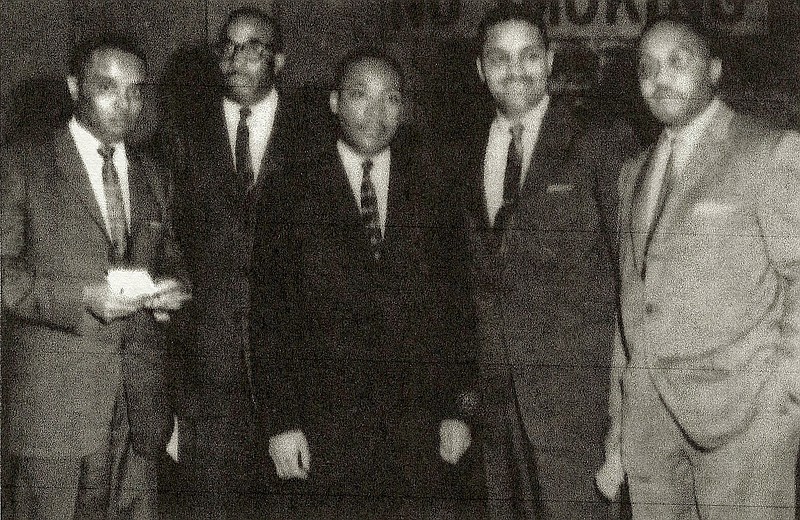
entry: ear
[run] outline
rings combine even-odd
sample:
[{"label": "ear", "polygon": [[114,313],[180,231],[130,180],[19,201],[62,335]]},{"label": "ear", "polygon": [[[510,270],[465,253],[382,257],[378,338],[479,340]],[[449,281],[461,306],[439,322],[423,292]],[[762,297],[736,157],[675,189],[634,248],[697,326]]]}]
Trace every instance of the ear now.
[{"label": "ear", "polygon": [[286,56],[285,53],[278,53],[273,56],[274,68],[274,74],[279,75],[282,71],[285,64],[285,60]]},{"label": "ear", "polygon": [[480,56],[476,57],[476,67],[478,75],[481,81],[485,83],[485,77],[482,64],[482,58],[483,57]]},{"label": "ear", "polygon": [[709,64],[708,71],[707,73],[710,80],[716,86],[721,78],[722,72],[722,61],[718,58],[713,58]]},{"label": "ear", "polygon": [[329,104],[331,112],[335,115],[338,115],[339,95],[339,90],[334,90],[330,93],[329,100]]},{"label": "ear", "polygon": [[67,84],[70,95],[73,102],[77,102],[79,97],[80,90],[80,86],[77,77],[71,75],[67,77]]}]

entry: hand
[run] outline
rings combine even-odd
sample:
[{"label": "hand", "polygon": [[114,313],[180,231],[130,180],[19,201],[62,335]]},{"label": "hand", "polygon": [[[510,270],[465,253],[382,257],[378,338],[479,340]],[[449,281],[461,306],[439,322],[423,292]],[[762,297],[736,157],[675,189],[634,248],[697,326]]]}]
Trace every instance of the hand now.
[{"label": "hand", "polygon": [[104,282],[100,282],[88,285],[84,289],[84,301],[87,308],[90,312],[104,323],[109,323],[117,319],[123,318],[141,309],[143,305],[142,298],[131,298],[112,291],[108,283]]},{"label": "hand", "polygon": [[310,452],[307,440],[303,432],[299,430],[292,430],[271,437],[269,443],[269,453],[273,461],[278,477],[282,479],[288,479],[295,478],[306,479],[310,470],[311,465]]},{"label": "hand", "polygon": [[620,449],[617,449],[611,453],[606,455],[606,459],[603,465],[597,472],[595,476],[595,482],[599,491],[609,500],[617,500],[624,480],[624,470],[622,465]]},{"label": "hand", "polygon": [[177,416],[174,416],[174,424],[172,433],[167,445],[166,450],[168,454],[173,461],[177,463],[179,460],[179,453],[178,449],[179,445],[179,429],[178,420]]},{"label": "hand", "polygon": [[472,442],[470,428],[464,421],[460,420],[447,419],[441,422],[439,431],[440,441],[440,456],[447,462],[455,466],[470,446]]},{"label": "hand", "polygon": [[185,302],[191,299],[191,295],[186,289],[184,285],[176,280],[172,279],[165,279],[156,283],[157,292],[152,296],[148,297],[144,302],[145,307],[152,310],[158,321],[167,321],[158,318],[166,313],[169,320],[167,312],[179,310]]}]

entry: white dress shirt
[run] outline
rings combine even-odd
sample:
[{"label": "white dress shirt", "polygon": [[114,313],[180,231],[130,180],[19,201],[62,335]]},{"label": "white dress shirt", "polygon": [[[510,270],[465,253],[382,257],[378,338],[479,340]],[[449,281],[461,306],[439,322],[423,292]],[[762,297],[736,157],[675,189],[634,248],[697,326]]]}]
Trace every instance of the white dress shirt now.
[{"label": "white dress shirt", "polygon": [[[270,138],[273,130],[278,104],[278,96],[277,91],[274,87],[265,98],[250,106],[251,112],[247,120],[249,132],[249,145],[255,179],[258,178],[260,167]],[[227,98],[223,98],[223,108],[228,134],[232,157],[236,157],[235,149],[237,132],[240,116],[241,105]]]},{"label": "white dress shirt", "polygon": [[361,185],[363,178],[363,163],[367,160],[371,160],[374,164],[369,174],[375,187],[381,232],[385,235],[385,230],[388,202],[389,178],[391,159],[391,153],[389,147],[373,157],[364,157],[360,155],[340,139],[337,143],[338,152],[346,173],[354,196],[361,210]]},{"label": "white dress shirt", "polygon": [[[489,220],[493,224],[497,213],[502,205],[505,173],[508,149],[512,139],[511,128],[514,123],[498,112],[490,127],[484,163],[484,187]],[[532,109],[524,116],[520,122],[524,127],[524,132],[522,138],[523,147],[522,154],[522,173],[519,186],[524,186],[526,176],[537,141],[542,122],[549,104],[549,96],[545,95],[536,107]]]},{"label": "white dress shirt", "polygon": [[720,100],[716,97],[704,111],[687,124],[677,129],[665,128],[660,136],[655,148],[651,166],[652,171],[647,188],[647,203],[648,227],[655,215],[656,206],[663,183],[671,151],[672,157],[672,169],[674,178],[679,179],[703,134],[716,113],[720,105]]},{"label": "white dress shirt", "polygon": [[[85,127],[73,116],[69,123],[68,127],[84,165],[93,191],[108,232],[111,233],[108,220],[106,200],[102,173],[103,159],[98,150],[103,144]],[[114,147],[113,162],[118,176],[128,228],[130,229],[131,216],[130,201],[130,193],[128,175],[128,162],[124,142],[108,143]]]}]

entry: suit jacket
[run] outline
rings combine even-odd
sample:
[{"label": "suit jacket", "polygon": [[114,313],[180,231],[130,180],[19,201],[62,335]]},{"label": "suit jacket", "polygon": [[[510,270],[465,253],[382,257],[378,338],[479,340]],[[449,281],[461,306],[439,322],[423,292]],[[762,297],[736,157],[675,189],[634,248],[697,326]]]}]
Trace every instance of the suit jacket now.
[{"label": "suit jacket", "polygon": [[[74,141],[65,127],[50,135],[19,143],[5,150],[0,159],[0,178],[2,182],[2,292],[5,323],[3,357],[6,442],[12,453],[24,456],[53,457],[80,457],[105,447],[113,409],[120,383],[124,385],[134,449],[152,456],[162,452],[172,426],[165,394],[163,336],[149,311],[142,311],[105,325],[86,310],[82,297],[85,284],[104,281],[108,270],[110,242],[101,213]],[[131,207],[131,232],[130,253],[132,266],[148,269],[152,276],[181,277],[181,258],[176,248],[162,184],[167,177],[154,163],[128,148]]]},{"label": "suit jacket", "polygon": [[504,410],[509,399],[515,399],[532,443],[584,449],[600,442],[608,419],[597,411],[605,406],[616,291],[612,238],[616,212],[615,176],[623,160],[633,147],[630,130],[622,124],[588,127],[564,101],[553,98],[544,118],[514,216],[500,236],[490,227],[484,194],[483,169],[491,117],[467,142],[463,153],[468,184],[464,204],[473,262],[472,276],[482,339],[483,405],[487,420]]},{"label": "suit jacket", "polygon": [[[793,372],[798,353],[798,276],[800,272],[800,175],[800,135],[768,129],[751,119],[735,114],[723,103],[700,139],[670,196],[644,256],[645,231],[638,208],[646,180],[648,151],[625,165],[620,180],[621,207],[620,222],[621,321],[615,349],[615,364],[626,376],[633,369],[647,369],[666,407],[692,441],[705,448],[716,447],[746,428],[762,405],[761,392],[776,370]],[[611,410],[619,433],[620,407],[620,386],[614,383]],[[643,263],[648,265],[642,278]]]},{"label": "suit jacket", "polygon": [[[291,339],[275,340],[273,323],[288,321],[259,319],[257,375],[259,401],[270,420],[267,437],[294,428],[305,431],[312,453],[312,478],[319,483],[339,480],[356,486],[373,481],[374,470],[390,457],[394,461],[423,459],[428,465],[438,452],[438,422],[445,417],[459,417],[458,400],[460,385],[469,374],[469,301],[464,279],[464,249],[450,233],[458,228],[444,177],[439,176],[440,164],[414,147],[398,143],[392,146],[388,207],[384,238],[379,261],[373,257],[357,201],[354,197],[335,145],[329,138],[325,147],[297,166],[303,175],[305,196],[294,218],[293,237],[296,272],[287,278],[295,286],[282,292],[294,295],[289,314],[295,318]],[[260,295],[260,301],[275,299],[280,290]],[[255,247],[256,258],[264,258],[265,248]],[[401,467],[413,473],[418,469],[407,463]],[[254,270],[265,264],[254,261]]]},{"label": "suit jacket", "polygon": [[185,126],[171,129],[166,147],[167,161],[173,165],[175,176],[178,237],[185,251],[193,285],[193,300],[190,309],[184,376],[185,396],[182,415],[198,418],[241,416],[252,411],[249,360],[250,267],[254,226],[258,221],[275,222],[281,218],[295,193],[291,189],[287,174],[295,132],[290,103],[281,94],[274,125],[255,185],[248,189],[239,182],[230,148],[221,99],[210,104],[207,111],[199,113]]}]

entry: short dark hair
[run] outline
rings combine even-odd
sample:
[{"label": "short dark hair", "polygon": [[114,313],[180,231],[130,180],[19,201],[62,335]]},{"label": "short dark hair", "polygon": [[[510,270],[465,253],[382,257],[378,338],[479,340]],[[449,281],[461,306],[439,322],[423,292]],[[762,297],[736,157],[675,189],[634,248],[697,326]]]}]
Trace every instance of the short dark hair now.
[{"label": "short dark hair", "polygon": [[365,47],[359,47],[349,52],[339,63],[336,69],[334,80],[334,90],[340,90],[345,76],[351,66],[362,61],[373,59],[381,61],[390,67],[398,75],[400,86],[400,90],[403,91],[405,87],[405,79],[403,70],[398,60],[382,47],[367,46]]},{"label": "short dark hair", "polygon": [[519,4],[512,2],[506,0],[487,12],[478,27],[478,33],[480,40],[480,46],[477,52],[482,53],[487,37],[489,30],[496,25],[509,21],[520,21],[529,23],[538,29],[546,48],[549,48],[550,44],[549,36],[542,12],[538,12],[532,9],[525,4]]},{"label": "short dark hair", "polygon": [[131,54],[142,60],[146,68],[147,66],[147,59],[146,55],[136,40],[126,35],[115,33],[104,33],[87,38],[78,43],[72,53],[69,64],[69,75],[77,78],[81,78],[94,52],[105,50],[116,50]]},{"label": "short dark hair", "polygon": [[277,19],[269,14],[264,10],[254,6],[243,6],[230,12],[220,29],[218,36],[218,42],[227,38],[227,32],[230,26],[235,22],[241,19],[251,18],[258,20],[271,29],[272,33],[272,39],[270,46],[274,52],[283,52],[283,40],[281,27]]},{"label": "short dark hair", "polygon": [[719,35],[705,25],[700,17],[687,15],[673,12],[660,15],[647,21],[643,28],[637,41],[636,47],[639,48],[643,39],[652,28],[661,23],[668,23],[680,26],[692,33],[700,40],[707,49],[712,58],[722,59],[722,53],[721,41]]}]

